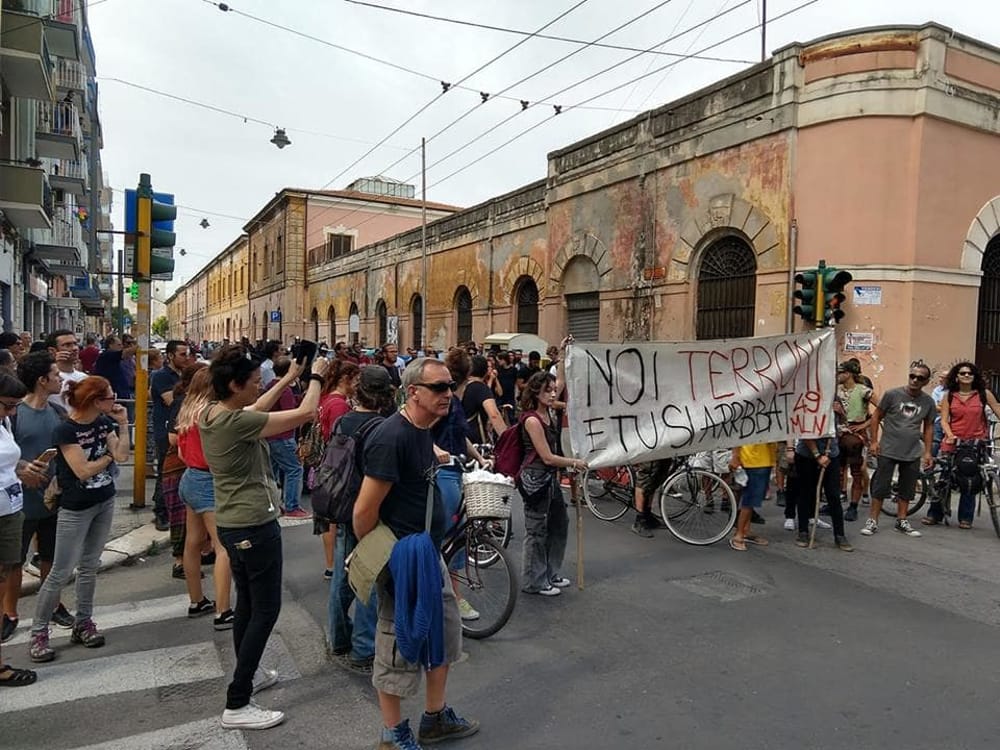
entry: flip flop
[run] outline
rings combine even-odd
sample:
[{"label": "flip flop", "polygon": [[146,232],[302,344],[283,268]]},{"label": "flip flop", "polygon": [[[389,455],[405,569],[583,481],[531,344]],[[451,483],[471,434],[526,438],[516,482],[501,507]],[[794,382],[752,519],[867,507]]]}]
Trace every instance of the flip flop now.
[{"label": "flip flop", "polygon": [[968,522],[960,522],[959,524],[959,528],[962,529],[970,529],[972,528],[972,524]]},{"label": "flip flop", "polygon": [[747,537],[742,540],[734,538],[730,538],[729,543],[730,548],[736,551],[747,551],[747,547],[745,543]]},{"label": "flip flop", "polygon": [[743,538],[745,542],[759,546],[768,546],[769,543],[767,539],[756,535],[747,535]]},{"label": "flip flop", "polygon": [[929,526],[935,525],[939,525],[941,522],[935,519],[926,516],[921,519],[921,524]]}]

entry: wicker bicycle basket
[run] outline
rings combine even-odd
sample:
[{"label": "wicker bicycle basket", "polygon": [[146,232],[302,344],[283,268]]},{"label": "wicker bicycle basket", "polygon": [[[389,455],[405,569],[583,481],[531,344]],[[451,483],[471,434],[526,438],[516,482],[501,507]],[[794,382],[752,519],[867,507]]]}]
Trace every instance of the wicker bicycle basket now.
[{"label": "wicker bicycle basket", "polygon": [[516,489],[511,485],[503,482],[483,481],[470,481],[463,484],[467,518],[509,518],[511,514],[511,502]]}]

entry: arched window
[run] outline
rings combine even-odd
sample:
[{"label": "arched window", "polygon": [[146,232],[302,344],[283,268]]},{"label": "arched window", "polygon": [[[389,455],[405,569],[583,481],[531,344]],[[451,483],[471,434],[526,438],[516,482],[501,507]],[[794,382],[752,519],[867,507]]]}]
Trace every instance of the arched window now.
[{"label": "arched window", "polygon": [[537,286],[533,278],[529,276],[524,276],[516,282],[514,298],[516,303],[516,332],[523,333],[538,334],[538,327],[539,313],[538,309],[539,301],[539,295]]},{"label": "arched window", "polygon": [[749,337],[754,335],[756,280],[756,258],[752,248],[743,238],[733,235],[728,235],[713,242],[703,253],[698,272],[696,334],[697,339],[715,339]]},{"label": "arched window", "polygon": [[456,313],[456,343],[460,345],[467,343],[472,340],[473,336],[472,311],[472,299],[471,294],[467,287],[461,286],[456,290],[454,306]]},{"label": "arched window", "polygon": [[976,364],[982,370],[991,390],[996,394],[1000,385],[1000,233],[991,239],[987,245],[982,260],[982,277],[978,300],[976,347]]},{"label": "arched window", "polygon": [[360,322],[359,309],[356,303],[352,301],[349,312],[349,338],[352,344],[359,342]]},{"label": "arched window", "polygon": [[312,338],[314,342],[319,342],[319,322],[318,311],[316,308],[312,308],[311,317],[310,319],[313,325],[313,334]]},{"label": "arched window", "polygon": [[334,306],[330,305],[328,309],[327,317],[328,321],[328,344],[330,348],[334,348],[336,344],[337,333],[336,332],[336,318]]},{"label": "arched window", "polygon": [[376,343],[377,346],[382,346],[387,343],[388,331],[387,311],[385,302],[380,299],[376,305],[376,314],[378,330],[378,339]]},{"label": "arched window", "polygon": [[422,347],[423,317],[423,303],[422,298],[419,294],[414,296],[411,302],[411,326],[413,330],[412,337],[412,344],[413,348],[419,351]]}]

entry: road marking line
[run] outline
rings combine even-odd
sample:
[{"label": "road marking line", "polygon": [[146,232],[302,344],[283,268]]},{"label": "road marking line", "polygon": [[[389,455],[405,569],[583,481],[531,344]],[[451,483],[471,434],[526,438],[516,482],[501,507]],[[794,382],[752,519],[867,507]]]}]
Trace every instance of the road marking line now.
[{"label": "road marking line", "polygon": [[[189,602],[187,594],[95,607],[92,617],[101,632],[113,629],[183,617],[186,617]],[[27,644],[30,639],[30,620],[25,619],[24,625],[6,645]],[[56,641],[69,638],[70,630],[51,626],[50,631],[50,641]],[[203,619],[207,622],[211,619],[206,615]]]},{"label": "road marking line", "polygon": [[189,645],[129,653],[62,664],[39,667],[39,689],[6,690],[0,713],[8,713],[98,696],[131,692],[220,678],[224,675],[215,643],[210,641]]},{"label": "road marking line", "polygon": [[157,748],[161,750],[179,750],[183,748],[210,748],[214,750],[249,750],[243,732],[223,729],[217,717],[134,735],[84,747],[75,748],[72,750],[134,750],[138,748]]}]

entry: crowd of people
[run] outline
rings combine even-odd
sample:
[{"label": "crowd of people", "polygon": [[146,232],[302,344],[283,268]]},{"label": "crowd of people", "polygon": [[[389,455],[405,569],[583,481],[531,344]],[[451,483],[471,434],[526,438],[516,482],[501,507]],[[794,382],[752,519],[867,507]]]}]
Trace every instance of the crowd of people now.
[{"label": "crowd of people", "polygon": [[[277,674],[260,666],[262,652],[281,610],[282,544],[278,518],[311,519],[302,498],[315,488],[329,445],[349,438],[361,482],[345,519],[313,518],[314,533],[322,538],[323,577],[329,581],[327,637],[330,655],[347,669],[371,675],[383,720],[379,748],[409,748],[475,733],[479,724],[456,713],[446,701],[448,667],[461,657],[461,622],[480,616],[459,594],[439,551],[446,529],[457,520],[462,476],[449,459],[461,453],[489,466],[479,450],[517,424],[523,457],[516,479],[525,514],[521,583],[524,594],[557,597],[571,582],[561,571],[568,535],[568,515],[560,481],[563,471],[585,471],[588,465],[565,450],[565,351],[569,338],[546,352],[546,366],[540,353],[485,351],[474,345],[401,354],[393,343],[372,351],[342,341],[308,359],[278,341],[218,345],[167,341],[162,362],[151,374],[152,430],[157,455],[156,524],[172,533],[173,575],[187,585],[191,619],[211,615],[215,630],[231,630],[237,660],[221,720],[225,728],[264,729],[284,721],[284,713],[259,706],[252,696],[276,682]],[[134,394],[135,341],[110,335],[99,348],[90,337],[81,351],[75,333],[61,329],[34,343],[6,333],[0,339],[14,364],[0,375],[0,559],[4,643],[18,630],[22,565],[35,544],[42,584],[34,605],[27,658],[44,663],[58,657],[50,641],[51,626],[71,629],[71,643],[94,649],[106,641],[92,617],[99,557],[109,533],[118,467],[130,454],[128,401]],[[924,362],[912,362],[906,384],[877,395],[854,359],[837,366],[836,436],[707,452],[690,460],[723,476],[738,494],[739,513],[729,547],[741,552],[769,541],[753,528],[771,488],[800,547],[809,545],[811,522],[832,529],[836,547],[851,552],[845,524],[856,521],[862,503],[870,509],[860,534],[878,532],[882,503],[892,495],[896,509],[895,530],[909,537],[920,536],[906,513],[920,473],[937,453],[953,457],[965,444],[988,436],[987,409],[1000,416],[1000,406],[974,364],[962,361],[941,374],[933,395],[925,394],[932,372]],[[367,602],[351,586],[348,558],[372,544],[381,525],[397,540]],[[666,459],[637,466],[635,534],[650,538],[659,525],[650,502],[672,467]],[[401,713],[401,700],[418,692],[422,673],[426,684],[425,710],[415,731]],[[0,657],[0,686],[30,686],[38,677],[34,671],[7,665]],[[960,528],[971,527],[975,488],[962,490],[957,514]],[[414,635],[413,606],[439,624],[423,641]],[[76,571],[75,613],[69,613],[60,596]],[[933,502],[922,524],[942,523],[949,509]],[[202,567],[214,564],[212,599],[205,594]],[[826,523],[816,511],[818,497],[824,496]],[[876,462],[875,474],[867,478],[868,456]],[[416,584],[424,598],[407,599]]]}]

